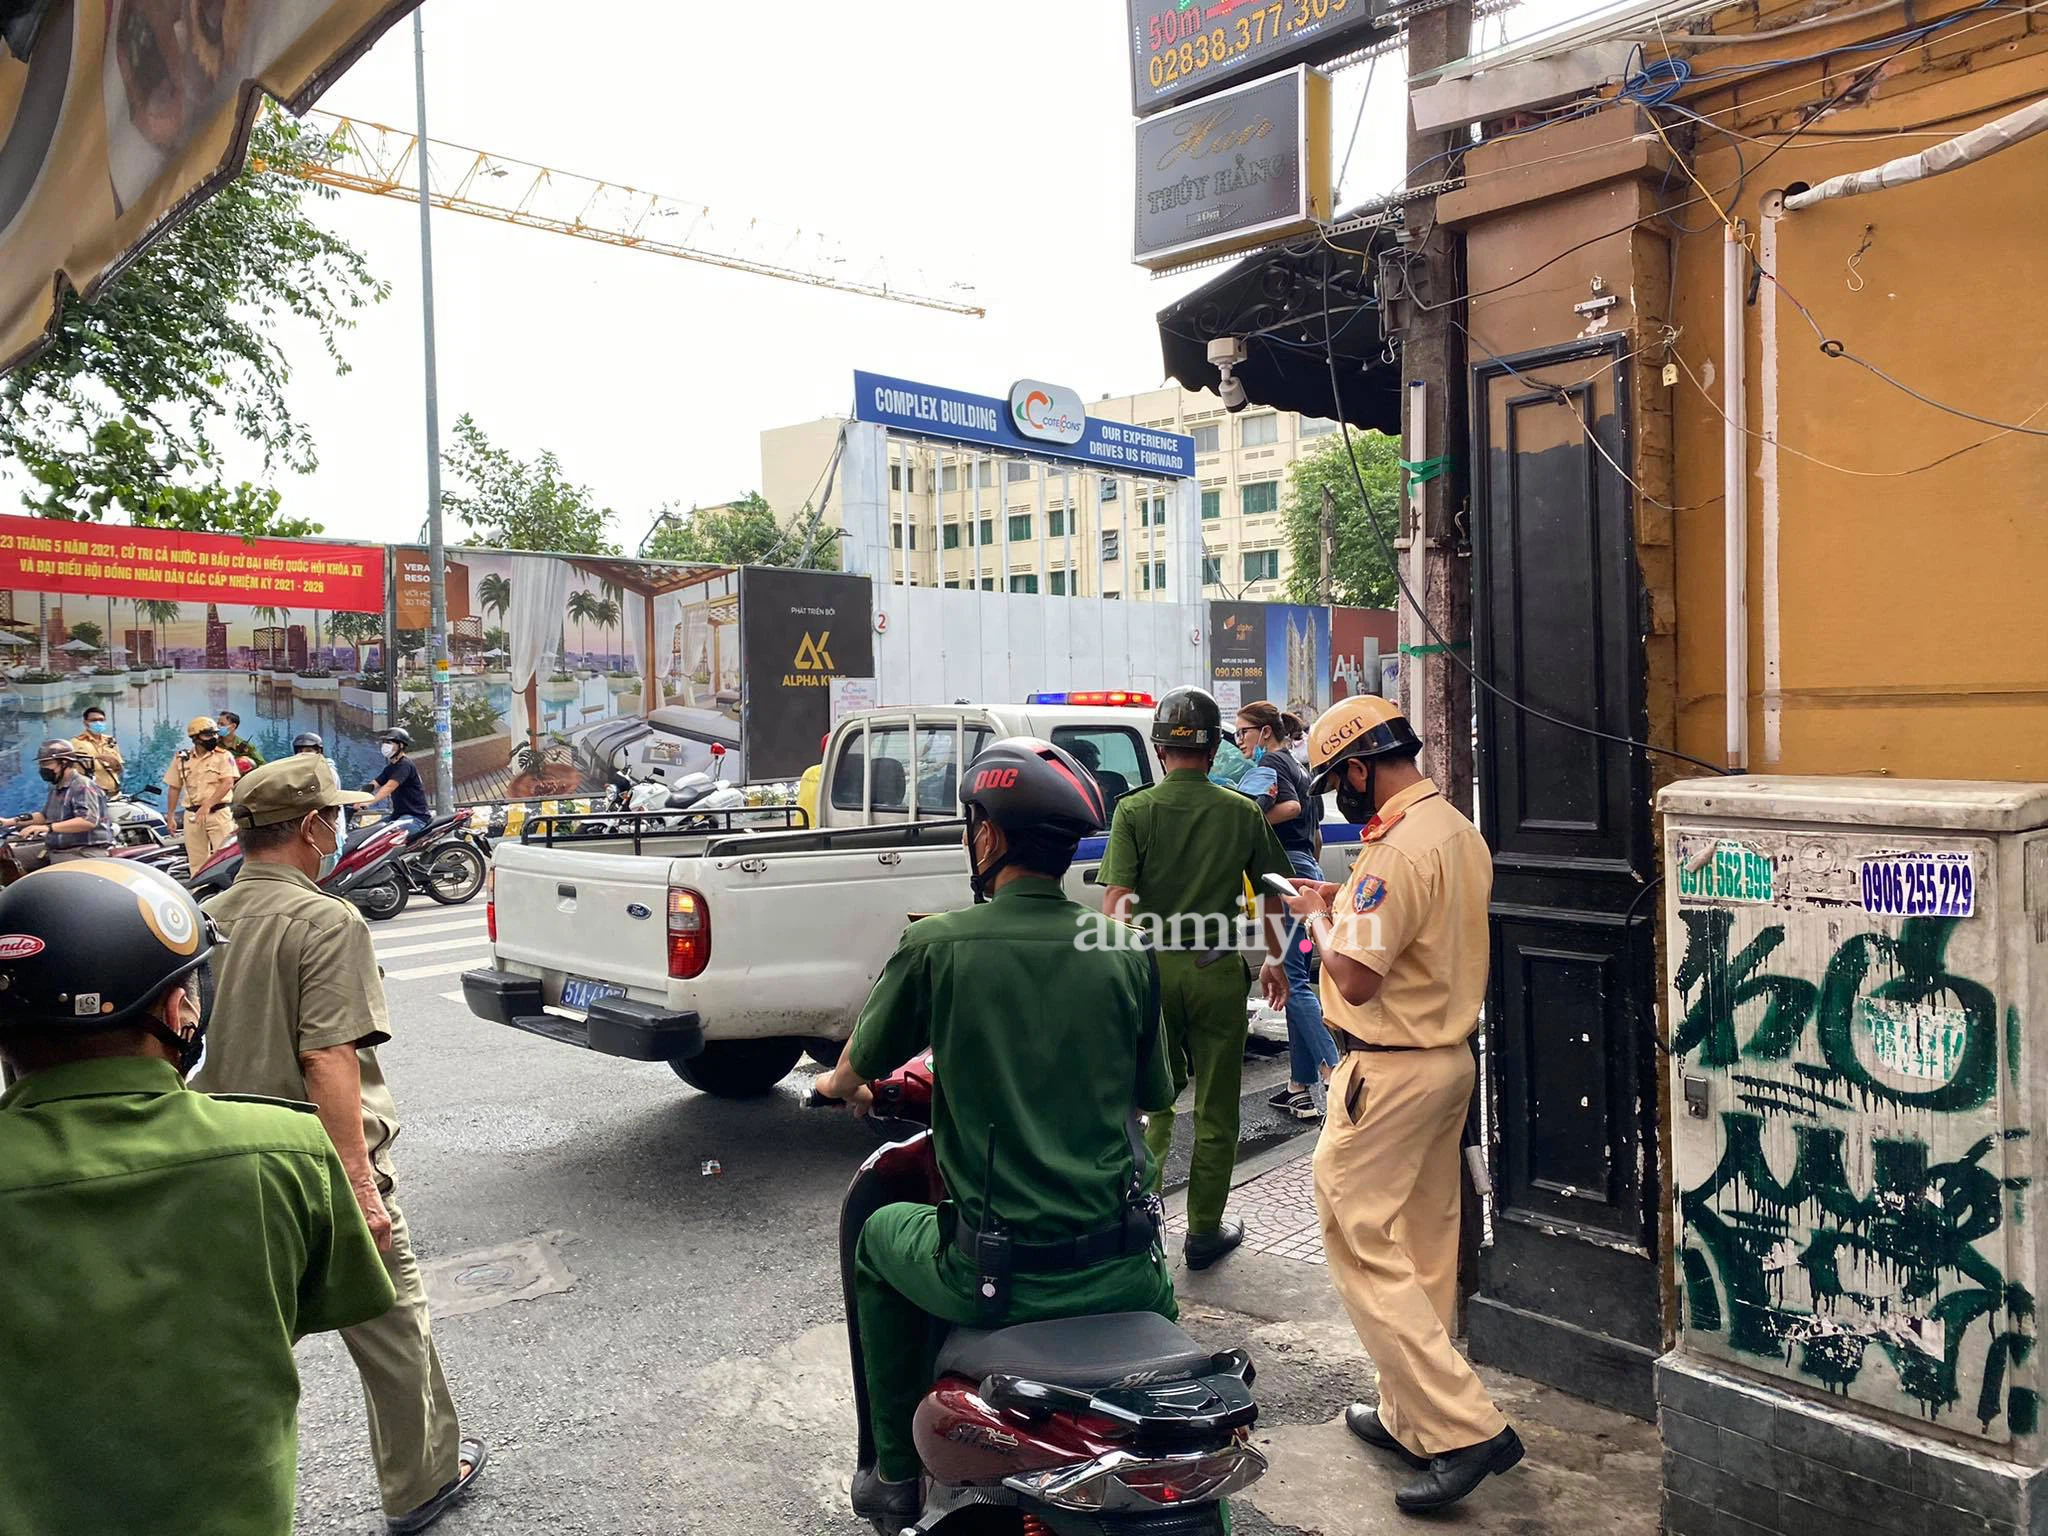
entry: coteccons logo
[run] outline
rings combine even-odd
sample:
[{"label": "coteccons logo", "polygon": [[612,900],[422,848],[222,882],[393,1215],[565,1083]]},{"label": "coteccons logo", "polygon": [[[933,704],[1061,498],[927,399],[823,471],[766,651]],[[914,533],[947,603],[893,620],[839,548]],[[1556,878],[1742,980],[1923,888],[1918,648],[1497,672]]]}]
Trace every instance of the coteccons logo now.
[{"label": "coteccons logo", "polygon": [[1066,387],[1033,380],[1020,380],[1012,386],[1009,399],[1011,417],[1018,432],[1028,438],[1066,445],[1079,444],[1088,429],[1085,407],[1077,392]]}]

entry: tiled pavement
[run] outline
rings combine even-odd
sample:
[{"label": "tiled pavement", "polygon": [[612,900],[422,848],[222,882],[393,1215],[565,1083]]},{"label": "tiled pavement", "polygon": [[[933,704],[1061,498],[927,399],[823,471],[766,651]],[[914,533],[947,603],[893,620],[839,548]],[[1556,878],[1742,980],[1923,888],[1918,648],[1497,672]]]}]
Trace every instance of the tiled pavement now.
[{"label": "tiled pavement", "polygon": [[[1246,1224],[1246,1249],[1319,1265],[1325,1262],[1312,1188],[1312,1142],[1307,1143],[1300,1155],[1232,1190],[1228,1210]],[[1185,1211],[1169,1215],[1165,1228],[1170,1236],[1186,1232]]]}]

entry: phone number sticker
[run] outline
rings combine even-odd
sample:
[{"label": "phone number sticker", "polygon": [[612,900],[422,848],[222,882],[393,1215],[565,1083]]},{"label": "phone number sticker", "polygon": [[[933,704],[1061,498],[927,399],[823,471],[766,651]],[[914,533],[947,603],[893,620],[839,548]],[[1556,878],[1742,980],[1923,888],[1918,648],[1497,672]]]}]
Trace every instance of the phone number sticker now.
[{"label": "phone number sticker", "polygon": [[1973,862],[1967,853],[1890,855],[1864,859],[1861,864],[1861,895],[1864,911],[1877,915],[1910,917],[1927,916],[1968,918],[1974,915],[1975,879]]}]

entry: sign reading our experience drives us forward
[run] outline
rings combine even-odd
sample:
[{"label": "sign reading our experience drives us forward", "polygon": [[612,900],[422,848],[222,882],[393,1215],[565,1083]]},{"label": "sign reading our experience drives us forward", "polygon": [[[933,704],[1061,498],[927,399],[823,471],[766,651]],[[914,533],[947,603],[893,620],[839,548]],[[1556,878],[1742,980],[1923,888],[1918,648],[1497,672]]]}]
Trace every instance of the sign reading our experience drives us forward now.
[{"label": "sign reading our experience drives us forward", "polygon": [[[997,452],[1074,461],[1107,472],[1156,479],[1186,479],[1195,475],[1195,446],[1192,436],[1085,416],[1077,440],[1063,441],[1069,432],[1024,434],[1019,428],[1010,401],[864,372],[855,372],[855,419],[908,435],[982,446]],[[1025,389],[1018,403],[1044,422],[1043,409],[1030,396],[1043,390],[1049,407],[1058,407],[1049,385]]]}]

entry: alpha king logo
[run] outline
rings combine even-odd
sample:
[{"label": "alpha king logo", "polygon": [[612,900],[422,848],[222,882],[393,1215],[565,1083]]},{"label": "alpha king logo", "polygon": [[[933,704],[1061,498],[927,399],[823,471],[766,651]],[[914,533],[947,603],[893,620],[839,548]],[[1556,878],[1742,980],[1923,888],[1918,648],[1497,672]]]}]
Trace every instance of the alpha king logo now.
[{"label": "alpha king logo", "polygon": [[837,672],[828,648],[831,631],[821,631],[814,637],[807,631],[803,636],[793,658],[793,671],[783,677],[783,687],[829,687],[829,675]]}]

